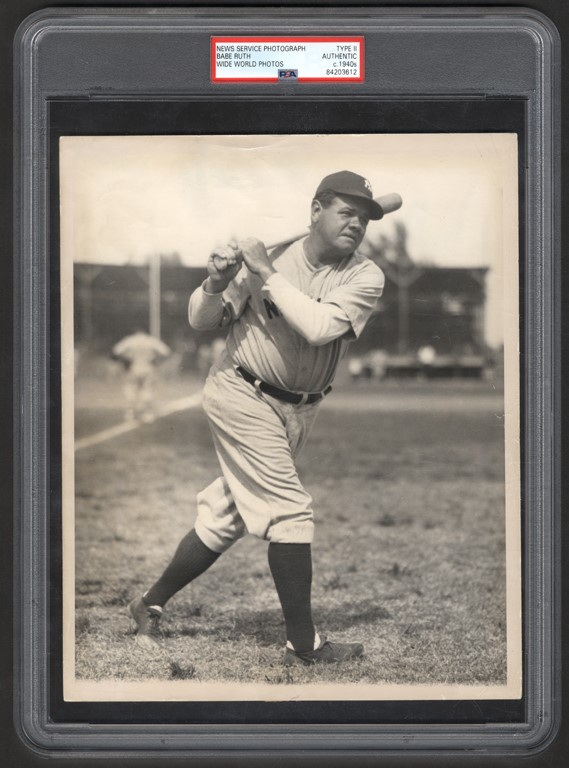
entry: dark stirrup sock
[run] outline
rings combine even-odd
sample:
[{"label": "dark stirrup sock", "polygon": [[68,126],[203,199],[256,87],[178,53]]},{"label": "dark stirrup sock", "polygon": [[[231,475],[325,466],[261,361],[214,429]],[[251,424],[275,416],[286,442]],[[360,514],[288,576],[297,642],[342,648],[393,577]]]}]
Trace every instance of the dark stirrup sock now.
[{"label": "dark stirrup sock", "polygon": [[204,572],[219,558],[220,554],[209,549],[192,529],[180,542],[172,560],[156,583],[143,595],[143,600],[148,606],[155,605],[164,606],[167,601],[177,592]]},{"label": "dark stirrup sock", "polygon": [[268,561],[282,609],[286,625],[287,638],[295,650],[301,652],[312,651],[314,646],[315,631],[312,619],[311,600],[312,567],[311,548],[309,544],[270,543],[268,549]]}]

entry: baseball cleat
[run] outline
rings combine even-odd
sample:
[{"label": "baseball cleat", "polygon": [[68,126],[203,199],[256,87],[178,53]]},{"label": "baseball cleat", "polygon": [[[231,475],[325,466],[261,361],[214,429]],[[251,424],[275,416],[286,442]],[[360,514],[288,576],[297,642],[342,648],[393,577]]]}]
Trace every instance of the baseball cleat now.
[{"label": "baseball cleat", "polygon": [[160,626],[160,621],[162,614],[162,608],[159,606],[147,606],[144,602],[142,598],[135,598],[128,606],[128,611],[136,626],[136,640],[138,644],[150,650],[156,649],[163,635]]},{"label": "baseball cleat", "polygon": [[304,652],[297,652],[287,647],[285,654],[284,661],[284,666],[291,666],[295,664],[302,664],[306,665],[338,663],[362,657],[364,649],[362,644],[358,643],[340,643],[330,642],[324,637],[318,648],[312,651]]}]

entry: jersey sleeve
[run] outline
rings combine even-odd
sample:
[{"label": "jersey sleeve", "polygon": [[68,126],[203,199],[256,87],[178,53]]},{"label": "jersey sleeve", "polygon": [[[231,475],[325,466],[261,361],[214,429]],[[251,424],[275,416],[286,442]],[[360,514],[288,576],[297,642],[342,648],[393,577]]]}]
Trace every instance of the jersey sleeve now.
[{"label": "jersey sleeve", "polygon": [[346,314],[350,321],[351,331],[349,335],[353,334],[354,339],[359,337],[373,312],[377,309],[379,299],[382,295],[385,282],[385,278],[381,269],[371,261],[367,260],[349,280],[333,289],[323,298],[323,303],[336,305]]},{"label": "jersey sleeve", "polygon": [[270,296],[274,301],[291,327],[311,344],[315,346],[322,346],[349,332],[351,326],[349,318],[338,305],[319,303],[307,296],[291,284],[279,273],[274,273],[268,279],[263,287],[262,291]]},{"label": "jersey sleeve", "polygon": [[211,294],[205,291],[202,284],[190,296],[188,307],[188,319],[192,328],[199,331],[210,330],[220,326],[223,313],[223,303],[221,293]]},{"label": "jersey sleeve", "polygon": [[188,308],[188,318],[191,326],[196,330],[210,330],[228,325],[239,317],[243,312],[250,295],[250,291],[248,283],[248,271],[244,266],[225,290],[221,293],[210,294],[206,292],[202,284],[194,291],[190,297]]}]

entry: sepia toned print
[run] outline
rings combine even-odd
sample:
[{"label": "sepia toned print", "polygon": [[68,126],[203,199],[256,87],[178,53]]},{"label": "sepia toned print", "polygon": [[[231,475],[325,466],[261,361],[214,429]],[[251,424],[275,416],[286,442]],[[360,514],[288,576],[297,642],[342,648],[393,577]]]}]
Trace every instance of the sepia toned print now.
[{"label": "sepia toned print", "polygon": [[[517,145],[510,134],[181,137],[68,137],[61,139],[61,216],[65,699],[72,700],[204,700],[518,698],[521,694],[521,594],[519,458]],[[292,388],[281,379],[268,382],[279,389],[322,393],[312,429],[286,472],[298,471],[294,488],[310,497],[310,531],[274,535],[274,501],[253,503],[242,449],[220,451],[220,425],[255,412],[259,398],[282,421],[299,418],[296,404],[287,404],[287,418],[278,398],[241,376],[239,402],[219,393],[224,409],[211,436],[211,393],[203,388],[210,367],[235,377],[232,362],[244,367],[233,323],[243,315],[204,317],[203,293],[214,295],[212,255],[237,263],[221,286],[246,304],[252,292],[235,291],[243,269],[257,276],[272,262],[287,277],[281,254],[306,254],[306,226],[319,227],[315,193],[324,178],[346,168],[362,180],[359,214],[365,219],[345,254],[358,248],[358,263],[375,276],[373,304],[357,320],[345,297],[318,305],[339,307],[348,314],[339,342],[317,343],[309,378]],[[311,547],[313,633],[353,650],[337,663],[286,664],[286,644],[301,598],[289,591],[289,619],[270,554],[271,546],[292,543]],[[154,589],[183,540],[195,558],[195,535],[202,546],[203,571],[169,595],[150,618],[141,603],[143,592]],[[192,535],[202,493],[223,478],[235,499],[232,524],[239,532],[232,547],[223,547],[200,518]],[[285,314],[278,294],[258,293],[276,316],[302,336],[311,307]],[[396,194],[403,203],[379,218],[364,198],[370,198]],[[251,510],[232,484],[230,464],[237,464]],[[187,323],[190,295],[202,301],[199,318]],[[270,257],[263,246],[302,235]],[[338,344],[332,365],[324,344]],[[278,458],[271,458],[273,476],[282,475]],[[299,569],[286,566],[287,585]],[[254,446],[258,436],[250,430],[245,441]]]}]

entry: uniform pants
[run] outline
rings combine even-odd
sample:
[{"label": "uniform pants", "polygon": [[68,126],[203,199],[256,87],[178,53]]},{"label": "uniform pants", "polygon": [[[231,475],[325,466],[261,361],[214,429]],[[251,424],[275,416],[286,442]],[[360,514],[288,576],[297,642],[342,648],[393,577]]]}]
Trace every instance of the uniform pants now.
[{"label": "uniform pants", "polygon": [[136,412],[141,411],[148,410],[152,404],[153,396],[153,388],[155,376],[153,368],[149,367],[145,368],[132,366],[125,374],[124,390],[128,408]]},{"label": "uniform pants", "polygon": [[262,393],[238,374],[230,360],[226,358],[211,370],[204,387],[203,407],[208,417],[215,449],[223,475],[198,494],[196,531],[203,543],[215,552],[224,552],[239,538],[248,532],[273,543],[311,543],[314,531],[312,499],[300,482],[294,461],[309,435],[319,404],[297,405],[288,404]]}]

